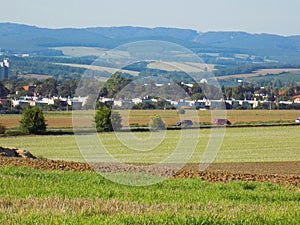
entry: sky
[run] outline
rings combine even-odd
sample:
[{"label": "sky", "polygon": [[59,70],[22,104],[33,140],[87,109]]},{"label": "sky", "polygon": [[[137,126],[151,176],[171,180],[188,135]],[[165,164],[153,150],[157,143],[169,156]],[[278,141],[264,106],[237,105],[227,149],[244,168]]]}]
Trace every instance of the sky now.
[{"label": "sky", "polygon": [[121,26],[165,27],[172,27],[192,29],[202,32],[211,31],[243,31],[251,33],[267,33],[283,35],[300,35],[300,0],[105,0],[5,0],[0,0],[1,9],[0,18],[0,22],[9,22],[25,24],[51,28],[79,27],[98,27]]}]

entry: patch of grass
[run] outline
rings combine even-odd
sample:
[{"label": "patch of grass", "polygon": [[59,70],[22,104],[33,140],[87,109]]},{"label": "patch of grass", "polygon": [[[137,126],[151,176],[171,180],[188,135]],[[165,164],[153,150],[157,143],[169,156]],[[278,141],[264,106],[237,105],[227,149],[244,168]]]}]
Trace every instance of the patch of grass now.
[{"label": "patch of grass", "polygon": [[15,223],[20,224],[55,224],[59,223],[68,224],[178,224],[262,224],[299,224],[300,208],[299,190],[292,190],[274,184],[260,183],[231,182],[227,184],[221,183],[213,184],[196,179],[171,179],[155,185],[144,187],[136,187],[124,186],[108,181],[98,174],[90,172],[73,172],[43,171],[26,168],[2,167],[0,171],[1,180],[0,187],[0,223],[5,224]]}]

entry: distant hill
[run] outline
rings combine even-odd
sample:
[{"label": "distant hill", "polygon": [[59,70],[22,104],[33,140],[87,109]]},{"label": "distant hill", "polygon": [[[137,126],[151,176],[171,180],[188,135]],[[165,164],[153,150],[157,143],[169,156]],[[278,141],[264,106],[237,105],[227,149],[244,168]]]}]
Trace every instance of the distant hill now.
[{"label": "distant hill", "polygon": [[[300,62],[300,58],[299,54],[300,48],[300,36],[291,36],[287,37],[283,36],[267,34],[251,34],[243,32],[209,32],[203,33],[188,29],[166,28],[154,28],[132,27],[128,26],[124,27],[101,27],[73,29],[75,28],[55,29],[41,28],[33,26],[9,23],[0,23],[0,47],[2,51],[10,53],[25,53],[50,56],[55,55],[62,55],[61,51],[52,49],[53,47],[72,46],[97,47],[110,49],[122,44],[134,41],[143,40],[161,40],[173,42],[184,46],[192,50],[197,53],[220,53],[220,56],[234,57],[234,54],[248,54],[279,61],[283,63]],[[211,60],[208,55],[206,60]]]}]

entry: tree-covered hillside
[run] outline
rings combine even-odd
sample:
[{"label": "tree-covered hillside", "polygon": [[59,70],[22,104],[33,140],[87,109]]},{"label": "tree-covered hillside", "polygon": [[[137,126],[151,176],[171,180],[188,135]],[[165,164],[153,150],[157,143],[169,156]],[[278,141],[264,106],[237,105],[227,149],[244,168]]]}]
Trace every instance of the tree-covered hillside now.
[{"label": "tree-covered hillside", "polygon": [[[241,57],[248,58],[248,62],[265,59],[279,61],[283,63],[300,62],[300,57],[298,53],[300,49],[300,36],[292,36],[288,37],[268,34],[251,34],[243,32],[209,32],[203,33],[193,30],[188,29],[166,28],[121,27],[101,27],[76,29],[72,28],[58,29],[50,29],[24,25],[8,23],[0,23],[0,47],[2,52],[9,53],[28,53],[32,55],[36,55],[59,56],[63,55],[62,51],[53,49],[53,47],[71,46],[98,47],[107,49],[111,49],[123,44],[135,41],[148,40],[158,40],[176,43],[192,50],[208,61],[225,60],[237,60],[240,56],[236,57],[236,54],[247,54]],[[214,56],[211,54],[220,54]]]}]

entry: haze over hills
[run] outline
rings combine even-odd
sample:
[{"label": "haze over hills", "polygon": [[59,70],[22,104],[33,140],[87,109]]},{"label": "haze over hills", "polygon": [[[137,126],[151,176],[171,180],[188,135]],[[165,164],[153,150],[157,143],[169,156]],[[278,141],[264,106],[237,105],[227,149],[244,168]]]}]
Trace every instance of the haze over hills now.
[{"label": "haze over hills", "polygon": [[128,26],[124,27],[106,27],[84,28],[77,29],[73,28],[57,29],[39,28],[39,27],[10,23],[0,23],[0,47],[2,52],[15,53],[25,53],[37,55],[62,55],[61,51],[53,49],[53,47],[72,46],[97,47],[109,49],[113,48],[125,43],[142,40],[162,40],[176,43],[188,48],[199,54],[204,53],[220,53],[224,56],[231,54],[248,54],[263,57],[267,57],[271,60],[279,61],[283,63],[300,62],[300,58],[299,54],[300,48],[300,36],[283,36],[268,34],[251,34],[244,32],[207,32],[203,33],[188,29],[166,28],[161,27],[157,28],[132,27]]}]

